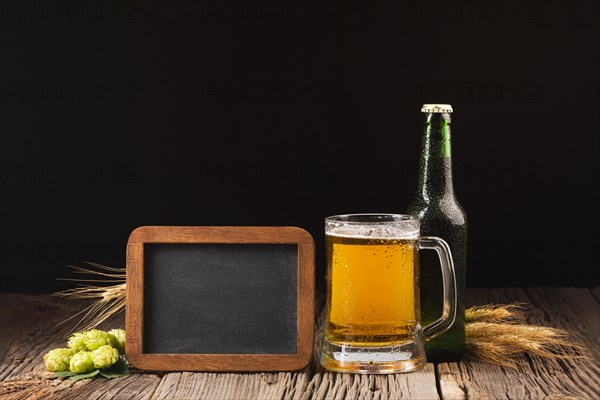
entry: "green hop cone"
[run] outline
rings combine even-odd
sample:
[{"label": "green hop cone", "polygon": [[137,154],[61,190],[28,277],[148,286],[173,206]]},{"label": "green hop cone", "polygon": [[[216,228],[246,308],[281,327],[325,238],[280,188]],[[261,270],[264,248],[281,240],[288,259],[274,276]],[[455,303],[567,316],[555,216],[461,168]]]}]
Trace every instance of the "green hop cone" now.
[{"label": "green hop cone", "polygon": [[121,329],[113,329],[108,331],[109,334],[111,334],[116,337],[117,341],[117,343],[116,347],[121,355],[125,354],[125,350],[126,334],[125,330]]},{"label": "green hop cone", "polygon": [[112,347],[117,347],[117,338],[113,335],[108,333],[108,332],[96,329],[93,330],[82,332],[83,342],[88,350],[92,351],[97,349],[102,346],[106,345],[110,345]]},{"label": "green hop cone", "polygon": [[95,368],[107,368],[111,366],[117,362],[119,358],[119,353],[117,349],[112,347],[109,345],[104,345],[95,350],[91,352],[91,359],[93,362]]},{"label": "green hop cone", "polygon": [[74,351],[72,352],[75,353],[82,351],[86,351],[88,349],[87,348],[83,340],[83,333],[79,332],[71,336],[68,340],[67,346]]},{"label": "green hop cone", "polygon": [[70,371],[76,373],[86,373],[91,372],[95,370],[94,364],[91,357],[92,352],[88,351],[83,351],[78,353],[77,353],[72,356],[70,362]]},{"label": "green hop cone", "polygon": [[58,348],[48,352],[43,358],[45,363],[46,368],[50,371],[57,372],[64,371],[68,371],[69,369],[71,357],[73,356],[73,350],[66,348]]}]

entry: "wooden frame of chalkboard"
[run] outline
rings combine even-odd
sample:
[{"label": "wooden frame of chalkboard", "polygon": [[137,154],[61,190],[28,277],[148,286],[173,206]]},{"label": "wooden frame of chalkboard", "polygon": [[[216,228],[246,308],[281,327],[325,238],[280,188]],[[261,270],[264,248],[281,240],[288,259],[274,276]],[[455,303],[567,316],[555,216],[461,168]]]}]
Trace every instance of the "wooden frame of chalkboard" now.
[{"label": "wooden frame of chalkboard", "polygon": [[[313,351],[315,308],[314,265],[315,250],[312,236],[303,229],[295,227],[209,226],[144,226],[134,230],[130,235],[127,246],[126,325],[127,338],[126,353],[128,361],[138,369],[174,371],[290,371],[304,369],[311,360]],[[167,336],[162,336],[158,341],[151,338],[160,331],[176,332],[178,323],[186,324],[175,316],[171,319],[156,318],[151,328],[145,327],[146,319],[151,319],[154,312],[174,312],[167,308],[161,311],[162,298],[152,302],[152,295],[168,292],[152,291],[153,285],[162,285],[171,270],[169,259],[173,245],[195,245],[198,251],[204,246],[234,245],[225,247],[217,247],[221,259],[232,260],[226,253],[247,245],[267,246],[288,245],[282,248],[292,248],[294,252],[283,252],[289,258],[290,254],[294,255],[292,273],[278,277],[280,282],[286,282],[289,275],[296,279],[288,293],[291,302],[277,312],[291,318],[296,317],[291,325],[295,331],[291,335],[292,346],[280,346],[283,350],[261,351],[261,347],[252,346],[246,351],[237,339],[235,353],[225,352],[205,352],[193,353],[180,344],[186,341],[186,337],[177,337],[179,347],[173,347],[176,351],[163,353]],[[160,263],[154,255],[147,252],[163,245],[167,246],[161,257],[163,267],[157,267]],[[147,278],[155,273],[146,269],[150,267],[164,271],[153,278]],[[194,343],[202,333],[196,330],[190,340]],[[168,296],[176,297],[178,289],[172,287]],[[270,283],[272,289],[278,290],[276,280]],[[244,311],[232,313],[244,318]],[[232,271],[243,265],[230,265]],[[236,282],[236,291],[240,292],[240,282]],[[203,309],[211,308],[210,299]],[[254,307],[265,307],[265,304],[254,304]],[[223,335],[236,335],[226,331]],[[149,266],[145,266],[145,255],[147,259]],[[183,300],[178,299],[179,309]],[[187,315],[199,315],[193,311]],[[213,270],[209,269],[203,273],[208,274]],[[217,282],[221,275],[212,281]],[[289,304],[295,305],[292,310]]]}]

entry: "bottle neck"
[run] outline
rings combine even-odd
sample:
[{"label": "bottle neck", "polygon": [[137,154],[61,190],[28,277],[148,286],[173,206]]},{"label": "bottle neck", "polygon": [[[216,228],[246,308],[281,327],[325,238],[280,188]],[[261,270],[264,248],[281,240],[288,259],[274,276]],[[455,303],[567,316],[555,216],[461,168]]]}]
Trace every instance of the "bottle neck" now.
[{"label": "bottle neck", "polygon": [[451,121],[450,114],[436,113],[430,113],[426,115],[420,163],[418,187],[419,194],[424,198],[454,196],[452,173],[451,156],[451,132],[450,127]]}]

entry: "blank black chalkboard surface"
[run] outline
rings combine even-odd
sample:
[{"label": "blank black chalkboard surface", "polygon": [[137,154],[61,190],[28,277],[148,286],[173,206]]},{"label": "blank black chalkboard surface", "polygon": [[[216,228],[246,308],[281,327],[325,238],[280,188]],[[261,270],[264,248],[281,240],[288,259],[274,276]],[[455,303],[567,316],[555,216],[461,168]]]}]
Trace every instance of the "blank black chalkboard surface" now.
[{"label": "blank black chalkboard surface", "polygon": [[149,370],[194,371],[289,371],[303,369],[311,360],[314,334],[314,243],[310,234],[301,228],[291,227],[200,226],[196,227],[146,226],[135,229],[130,235],[127,248],[126,354],[129,362],[137,368]]}]

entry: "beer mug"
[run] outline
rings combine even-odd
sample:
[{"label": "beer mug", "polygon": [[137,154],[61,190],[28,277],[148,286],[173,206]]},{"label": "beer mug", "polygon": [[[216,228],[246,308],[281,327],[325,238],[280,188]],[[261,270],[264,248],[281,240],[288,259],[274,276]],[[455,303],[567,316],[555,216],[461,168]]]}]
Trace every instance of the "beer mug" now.
[{"label": "beer mug", "polygon": [[[320,365],[329,370],[343,372],[371,374],[407,372],[419,369],[427,363],[423,342],[437,336],[451,327],[456,315],[456,289],[452,257],[448,244],[439,237],[420,237],[420,223],[418,218],[409,215],[389,214],[351,214],[326,217],[325,224],[327,268],[327,320]],[[438,253],[442,270],[444,299],[440,318],[423,328],[420,323],[419,286],[419,249],[431,249]]]}]

